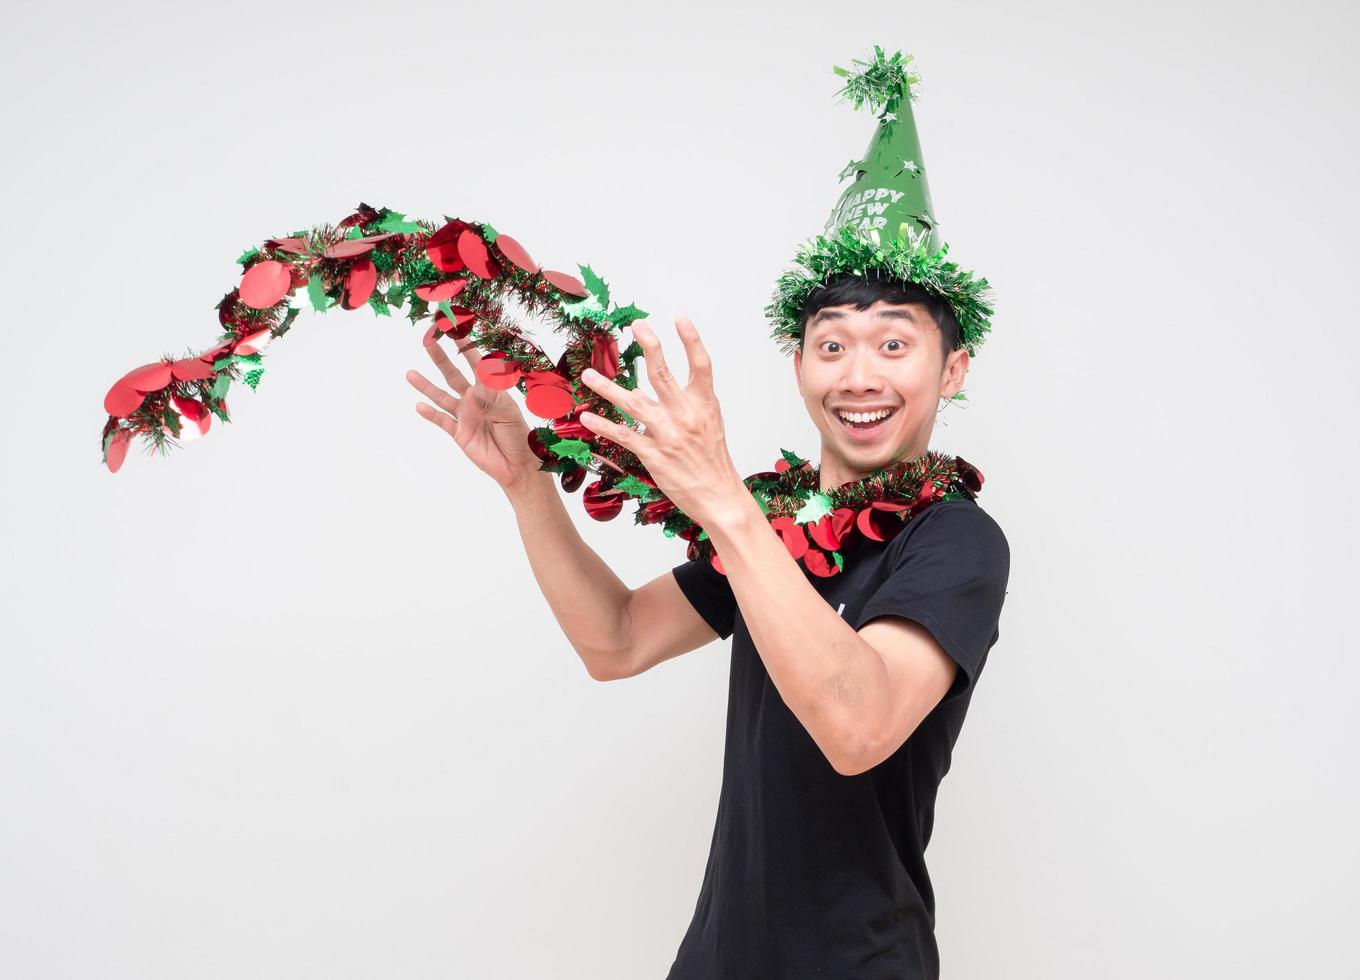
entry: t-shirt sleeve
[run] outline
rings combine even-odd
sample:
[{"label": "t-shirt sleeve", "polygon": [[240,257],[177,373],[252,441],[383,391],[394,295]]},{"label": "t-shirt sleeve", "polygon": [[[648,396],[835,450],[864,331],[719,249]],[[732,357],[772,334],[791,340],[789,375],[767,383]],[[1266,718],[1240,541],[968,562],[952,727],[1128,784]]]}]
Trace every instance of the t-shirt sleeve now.
[{"label": "t-shirt sleeve", "polygon": [[715,570],[707,559],[687,560],[673,568],[672,573],[685,596],[698,613],[721,638],[726,639],[733,633],[737,602],[726,576]]},{"label": "t-shirt sleeve", "polygon": [[889,551],[890,573],[862,608],[855,624],[856,631],[878,616],[893,615],[918,622],[930,632],[959,668],[953,683],[942,701],[950,701],[973,689],[991,648],[999,637],[999,619],[1006,592],[1010,560],[1008,543],[998,524],[972,501],[939,503],[916,519],[920,526],[902,530],[903,546]]}]

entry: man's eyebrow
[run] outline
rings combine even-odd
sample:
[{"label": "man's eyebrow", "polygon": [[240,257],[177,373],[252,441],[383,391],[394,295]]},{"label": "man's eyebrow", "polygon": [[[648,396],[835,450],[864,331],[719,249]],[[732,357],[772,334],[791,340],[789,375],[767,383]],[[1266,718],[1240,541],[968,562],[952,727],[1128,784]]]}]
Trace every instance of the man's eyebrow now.
[{"label": "man's eyebrow", "polygon": [[[884,318],[905,320],[914,324],[917,322],[910,310],[898,308],[889,308],[879,310],[874,314],[875,318],[884,319]],[[846,315],[844,311],[831,308],[822,308],[814,317],[810,326],[825,321],[843,319]]]}]

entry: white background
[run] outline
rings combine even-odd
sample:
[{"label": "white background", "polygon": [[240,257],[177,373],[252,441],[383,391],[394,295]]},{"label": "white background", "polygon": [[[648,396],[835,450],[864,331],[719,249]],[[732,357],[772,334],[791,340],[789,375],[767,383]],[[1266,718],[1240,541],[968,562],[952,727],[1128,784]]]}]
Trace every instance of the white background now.
[{"label": "white background", "polygon": [[[719,789],[728,658],[721,642],[618,685],[591,682],[533,584],[505,500],[414,407],[404,371],[431,372],[410,322],[358,313],[306,314],[269,352],[259,392],[233,392],[233,423],[163,459],[134,450],[116,477],[99,465],[103,393],[130,367],[214,342],[214,304],[237,280],[236,255],[267,237],[346,216],[361,200],[431,219],[445,213],[493,222],[551,267],[587,262],[646,310],[681,366],[673,315],[691,314],[712,353],[738,470],[768,469],[780,447],[815,455],[817,437],[761,313],[775,278],[835,203],[838,171],[868,143],[873,119],[835,104],[832,68],[881,45],[913,51],[924,82],[916,109],[936,207],[955,258],[993,281],[999,311],[960,405],[945,411],[931,446],[975,461],[988,480],[980,502],[1008,534],[1014,562],[1002,626],[940,797],[930,859],[945,978],[1347,978],[1357,963],[1356,645],[1349,624],[1355,553],[1356,12],[1334,3],[909,3],[859,10],[820,3],[36,4],[8,10],[0,46],[3,87],[4,629],[0,682],[0,975],[31,978],[662,978],[695,907]],[[600,526],[568,504],[590,543],[634,586],[683,561],[683,545],[624,519]]]}]

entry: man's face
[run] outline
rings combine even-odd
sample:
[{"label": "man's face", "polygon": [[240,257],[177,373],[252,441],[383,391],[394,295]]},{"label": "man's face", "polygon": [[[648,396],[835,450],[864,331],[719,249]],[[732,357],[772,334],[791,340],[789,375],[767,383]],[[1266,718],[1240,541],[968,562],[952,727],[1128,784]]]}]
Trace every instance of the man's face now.
[{"label": "man's face", "polygon": [[[940,399],[960,391],[968,365],[968,353],[960,348],[944,358],[938,327],[921,304],[893,305],[881,300],[862,312],[849,305],[823,308],[808,322],[802,349],[795,352],[794,363],[799,391],[822,438],[822,470],[835,480],[825,486],[860,478],[902,459],[922,455],[927,449]],[[845,421],[843,412],[880,417],[886,410],[890,415],[867,424]]]}]

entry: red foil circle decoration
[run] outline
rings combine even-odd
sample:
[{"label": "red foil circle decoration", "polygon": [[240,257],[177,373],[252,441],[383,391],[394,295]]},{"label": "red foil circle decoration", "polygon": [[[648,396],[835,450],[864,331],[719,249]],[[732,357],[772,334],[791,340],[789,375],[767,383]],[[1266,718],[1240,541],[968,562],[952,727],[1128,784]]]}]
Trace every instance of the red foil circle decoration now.
[{"label": "red foil circle decoration", "polygon": [[816,576],[824,578],[834,576],[840,572],[840,567],[822,550],[815,548],[810,548],[803,559],[805,567]]},{"label": "red foil circle decoration", "polygon": [[257,353],[272,340],[272,330],[267,327],[248,334],[240,339],[235,345],[235,353],[246,355]]},{"label": "red foil circle decoration", "polygon": [[377,270],[373,262],[365,257],[354,262],[347,276],[342,306],[347,309],[356,309],[366,304],[377,286]]},{"label": "red foil circle decoration", "polygon": [[621,512],[625,495],[620,489],[602,490],[603,480],[596,480],[585,487],[582,498],[584,507],[591,518],[601,522],[611,520]]},{"label": "red foil circle decoration", "polygon": [[570,390],[554,384],[537,383],[528,385],[525,395],[525,406],[535,415],[544,419],[556,419],[568,414],[575,408],[576,402]]},{"label": "red foil circle decoration", "polygon": [[849,508],[838,508],[831,513],[825,515],[808,526],[808,533],[814,543],[819,547],[829,552],[839,550],[855,526],[855,512]]},{"label": "red foil circle decoration", "polygon": [[459,257],[470,271],[483,279],[495,279],[500,271],[495,261],[491,259],[486,245],[480,234],[471,229],[467,229],[458,237],[457,244]]},{"label": "red foil circle decoration", "polygon": [[169,384],[172,376],[172,369],[170,363],[164,361],[146,365],[129,372],[122,381],[139,392],[149,393],[161,390]]},{"label": "red foil circle decoration", "polygon": [[607,334],[596,334],[593,339],[590,366],[604,377],[611,380],[619,374],[619,353],[616,336],[611,332]]},{"label": "red foil circle decoration", "polygon": [[984,477],[980,470],[957,455],[954,460],[956,470],[966,486],[974,493],[980,492],[984,483]]},{"label": "red foil circle decoration", "polygon": [[644,524],[658,523],[676,509],[676,505],[668,499],[664,499],[644,504],[640,511],[639,523]]},{"label": "red foil circle decoration", "polygon": [[519,365],[500,352],[493,352],[484,356],[477,362],[476,371],[479,380],[488,387],[494,390],[507,390],[516,386],[523,372]]},{"label": "red foil circle decoration", "polygon": [[206,405],[194,399],[177,396],[172,396],[172,403],[181,417],[182,436],[189,437],[189,433],[185,430],[192,425],[197,431],[196,436],[206,435],[211,425],[212,415]]},{"label": "red foil circle decoration", "polygon": [[796,523],[791,517],[782,516],[774,519],[769,522],[772,529],[778,532],[784,545],[794,559],[801,559],[808,550],[809,546],[808,540],[802,526]]},{"label": "red foil circle decoration", "polygon": [[860,510],[856,516],[856,527],[865,537],[875,541],[887,541],[903,526],[901,519],[887,516],[908,509],[908,505],[884,501],[873,501],[870,506]]},{"label": "red foil circle decoration", "polygon": [[292,254],[307,255],[311,254],[306,242],[302,238],[294,237],[277,239],[270,239],[266,244],[276,249]]},{"label": "red foil circle decoration", "polygon": [[210,360],[206,360],[202,357],[180,359],[171,363],[171,371],[174,378],[181,381],[202,380],[213,377],[215,373],[212,368]]},{"label": "red foil circle decoration", "polygon": [[519,242],[507,235],[502,234],[497,237],[495,246],[507,260],[525,272],[533,274],[539,272],[541,267],[535,262]]},{"label": "red foil circle decoration", "polygon": [[460,307],[450,307],[454,315],[454,324],[451,333],[456,339],[462,339],[469,335],[476,321],[476,315],[473,311]]},{"label": "red foil circle decoration", "polygon": [[453,299],[466,287],[468,280],[461,278],[442,281],[436,284],[417,287],[415,291],[416,296],[426,302],[432,304]]},{"label": "red foil circle decoration", "polygon": [[561,291],[570,295],[583,299],[589,295],[582,281],[566,273],[548,270],[544,270],[542,274],[544,279]]},{"label": "red foil circle decoration", "polygon": [[113,385],[105,396],[104,407],[109,415],[119,418],[123,418],[135,412],[141,405],[145,399],[145,395],[128,384],[125,379],[121,379]]},{"label": "red foil circle decoration", "polygon": [[544,444],[537,428],[530,428],[529,435],[527,441],[530,448],[539,459],[546,462],[550,461],[555,458],[549,449]]},{"label": "red foil circle decoration", "polygon": [[457,241],[462,232],[470,227],[467,223],[460,220],[455,220],[447,223],[432,235],[426,246],[427,256],[437,269],[446,273],[457,273],[464,269],[465,265],[458,252]]},{"label": "red foil circle decoration", "polygon": [[346,259],[365,255],[372,250],[377,243],[394,237],[392,233],[374,235],[341,241],[327,248],[323,254],[326,259]]},{"label": "red foil circle decoration", "polygon": [[900,507],[900,509],[909,509],[913,515],[927,507],[934,502],[937,497],[943,496],[943,490],[939,489],[930,481],[925,481],[922,486],[916,498],[908,505]]},{"label": "red foil circle decoration", "polygon": [[274,306],[287,294],[292,285],[291,267],[282,261],[270,259],[256,263],[244,272],[239,289],[239,299],[245,305],[257,310],[262,310]]},{"label": "red foil circle decoration", "polygon": [[555,434],[564,439],[579,439],[583,440],[593,437],[593,433],[582,424],[576,414],[565,417],[557,417],[552,420],[551,427]]},{"label": "red foil circle decoration", "polygon": [[105,461],[107,467],[111,473],[116,473],[123,464],[131,441],[131,432],[127,429],[120,428],[114,432],[108,447]]}]

